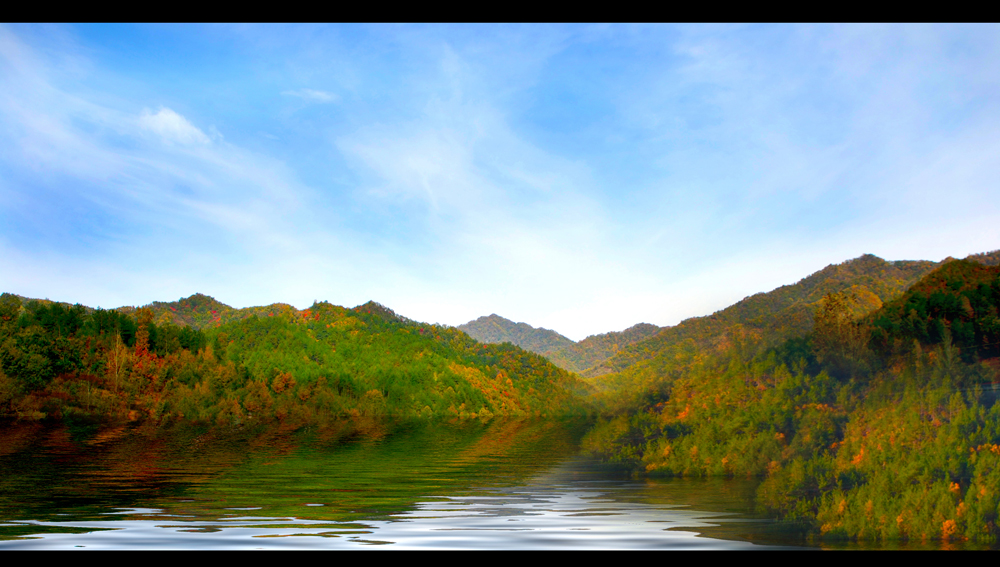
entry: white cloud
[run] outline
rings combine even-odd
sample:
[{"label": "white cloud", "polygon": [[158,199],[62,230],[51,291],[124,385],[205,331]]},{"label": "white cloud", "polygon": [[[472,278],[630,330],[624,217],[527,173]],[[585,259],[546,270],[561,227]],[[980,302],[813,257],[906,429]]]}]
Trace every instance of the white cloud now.
[{"label": "white cloud", "polygon": [[196,127],[191,124],[188,120],[171,109],[164,107],[160,107],[159,111],[154,114],[148,109],[144,109],[139,119],[139,124],[144,129],[156,133],[168,142],[174,142],[187,145],[211,143],[209,137]]},{"label": "white cloud", "polygon": [[332,103],[338,101],[339,97],[335,94],[323,91],[303,88],[295,91],[284,91],[280,94],[287,96],[291,96],[301,98],[308,101],[319,103]]}]

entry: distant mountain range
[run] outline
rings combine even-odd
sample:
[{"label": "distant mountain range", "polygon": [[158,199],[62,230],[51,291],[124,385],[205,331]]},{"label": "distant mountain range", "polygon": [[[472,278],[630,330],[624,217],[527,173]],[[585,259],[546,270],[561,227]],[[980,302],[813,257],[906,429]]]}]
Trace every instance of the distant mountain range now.
[{"label": "distant mountain range", "polygon": [[[793,284],[780,287],[769,292],[756,294],[711,315],[688,319],[673,327],[663,327],[642,323],[620,332],[595,335],[576,343],[554,331],[534,328],[525,323],[516,323],[494,314],[457,327],[480,342],[493,343],[507,342],[544,356],[560,367],[588,377],[595,377],[620,371],[662,354],[671,347],[691,339],[701,347],[720,339],[726,329],[739,324],[748,332],[766,335],[773,340],[802,334],[811,330],[816,307],[827,293],[848,291],[856,296],[859,311],[872,311],[903,294],[905,290],[951,258],[939,262],[925,261],[888,261],[869,254],[839,264],[831,265]],[[971,255],[966,259],[990,266],[1000,265],[1000,249],[993,252]]]},{"label": "distant mountain range", "polygon": [[577,343],[554,331],[542,328],[535,328],[523,322],[517,323],[497,315],[493,314],[456,327],[481,343],[500,343],[507,342],[546,357],[558,366],[581,374],[604,361],[626,346],[649,337],[660,331],[659,327],[643,322],[620,332],[612,332],[591,336]]},{"label": "distant mountain range", "polygon": [[[766,335],[773,340],[802,334],[811,330],[815,308],[827,293],[847,291],[856,295],[858,309],[871,312],[897,297],[923,277],[952,258],[940,261],[888,261],[868,254],[840,264],[831,265],[793,284],[780,287],[769,292],[756,294],[711,315],[687,319],[673,327],[662,327],[642,322],[623,331],[594,335],[576,343],[555,331],[509,320],[494,313],[456,327],[474,339],[485,344],[509,343],[547,358],[556,365],[586,377],[595,377],[620,371],[660,355],[672,347],[689,340],[702,347],[720,339],[726,329],[741,324],[748,332]],[[198,293],[172,302],[154,302],[146,307],[152,308],[156,324],[170,323],[183,327],[205,329],[253,317],[271,317],[299,313],[293,306],[282,303],[237,309],[224,304],[209,296]],[[1000,266],[1000,250],[971,255],[965,259],[989,266]],[[116,310],[129,315],[136,307],[121,307]],[[25,304],[30,298],[16,296]]]}]

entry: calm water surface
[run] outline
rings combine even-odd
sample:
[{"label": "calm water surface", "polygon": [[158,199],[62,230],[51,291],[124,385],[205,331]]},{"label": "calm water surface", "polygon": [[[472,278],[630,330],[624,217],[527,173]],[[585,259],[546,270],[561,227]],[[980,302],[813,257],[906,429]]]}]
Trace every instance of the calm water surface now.
[{"label": "calm water surface", "polygon": [[119,429],[81,435],[64,428],[22,428],[5,431],[0,438],[0,549],[725,549],[758,549],[768,546],[800,546],[806,544],[772,522],[751,516],[748,500],[753,484],[730,480],[636,480],[604,471],[578,453],[578,430],[549,423],[509,423],[487,426],[426,426],[350,441],[327,435],[222,436],[198,431],[146,434]]}]

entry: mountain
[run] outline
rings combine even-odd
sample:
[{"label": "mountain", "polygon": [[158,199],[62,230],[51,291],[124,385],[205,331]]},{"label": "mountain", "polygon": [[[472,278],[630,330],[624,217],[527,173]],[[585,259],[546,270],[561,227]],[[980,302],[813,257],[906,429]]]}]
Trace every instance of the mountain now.
[{"label": "mountain", "polygon": [[554,331],[542,328],[535,328],[525,323],[517,323],[492,313],[457,327],[479,342],[490,344],[495,344],[507,342],[533,352],[546,356],[575,344],[572,340]]},{"label": "mountain", "polygon": [[709,316],[687,319],[676,326],[663,328],[654,336],[627,346],[598,366],[585,371],[584,376],[594,377],[616,372],[665,354],[668,350],[689,340],[699,347],[706,347],[718,342],[728,330],[738,325],[747,333],[754,336],[765,336],[773,342],[808,332],[812,327],[815,309],[826,294],[836,292],[847,292],[855,295],[860,310],[867,311],[878,309],[884,303],[899,296],[911,285],[943,263],[927,261],[886,261],[873,255],[868,254],[840,264],[830,265],[794,284],[783,286],[769,292],[756,294]]},{"label": "mountain", "polygon": [[646,338],[656,333],[661,328],[645,323],[641,323],[622,331],[590,336],[577,343],[554,331],[542,328],[535,328],[525,323],[517,323],[493,314],[456,327],[480,342],[490,344],[507,342],[543,356],[561,368],[579,373],[597,365],[626,346]]},{"label": "mountain", "polygon": [[[739,325],[744,333],[777,341],[811,331],[815,310],[827,293],[846,292],[853,295],[856,317],[878,309],[885,303],[901,296],[907,288],[935,269],[954,260],[950,257],[940,262],[924,261],[887,261],[868,253],[858,258],[829,266],[795,283],[753,295],[712,315],[688,319],[673,327],[662,327],[641,323],[623,331],[591,336],[577,343],[551,330],[535,328],[525,323],[516,323],[494,314],[457,327],[482,343],[508,342],[544,356],[558,366],[591,378],[618,372],[658,357],[673,356],[666,353],[689,341],[703,348],[720,342],[727,331]],[[1000,266],[1000,250],[967,256],[966,260],[989,266]]]},{"label": "mountain", "polygon": [[371,302],[349,309],[321,302],[287,315],[247,318],[221,325],[216,331],[218,355],[244,366],[249,375],[273,383],[283,372],[292,375],[297,383],[325,384],[343,398],[342,407],[374,403],[389,415],[423,417],[553,416],[578,406],[574,394],[588,389],[578,378],[534,354],[508,344],[494,345],[480,344],[458,330],[413,321],[380,304]]},{"label": "mountain", "polygon": [[[297,311],[292,305],[282,303],[237,309],[220,302],[214,298],[200,293],[196,293],[188,297],[170,302],[155,301],[145,306],[152,310],[154,323],[161,325],[168,323],[181,327],[189,327],[196,330],[212,328],[229,322],[242,320],[254,316],[266,317],[292,313]],[[4,294],[18,300],[22,306],[27,306],[28,302],[37,301],[45,305],[58,304],[65,308],[73,307],[70,303],[21,296],[14,294]],[[116,312],[134,317],[139,308],[134,306],[123,306],[112,309]],[[87,306],[80,306],[88,315],[96,310]]]}]

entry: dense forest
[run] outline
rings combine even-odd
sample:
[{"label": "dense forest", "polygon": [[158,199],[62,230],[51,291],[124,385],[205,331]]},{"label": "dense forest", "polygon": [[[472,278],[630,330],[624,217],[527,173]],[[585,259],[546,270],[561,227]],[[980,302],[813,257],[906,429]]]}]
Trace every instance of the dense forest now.
[{"label": "dense forest", "polygon": [[[5,294],[0,299],[0,416],[7,419],[103,423],[132,422],[162,425],[181,421],[231,426],[278,424],[291,428],[313,425],[371,427],[390,419],[490,419],[494,417],[550,417],[586,413],[579,396],[589,388],[583,381],[539,356],[508,344],[482,345],[455,329],[412,322],[373,302],[351,309],[320,302],[302,311],[283,305],[236,311],[204,296],[137,309],[97,310]],[[164,317],[163,311],[180,311],[176,318]]]},{"label": "dense forest", "polygon": [[753,296],[714,314],[662,328],[647,324],[574,342],[558,334],[493,315],[456,328],[414,322],[373,301],[351,309],[320,301],[301,311],[283,303],[237,310],[200,293],[178,301],[106,310],[4,294],[0,298],[0,423],[53,422],[93,431],[105,426],[170,427],[179,424],[241,430],[294,431],[304,428],[381,435],[389,424],[410,420],[479,421],[584,417],[592,422],[584,447],[610,466],[650,476],[718,476],[758,478],[757,502],[763,512],[783,518],[819,538],[1000,542],[1000,253],[995,252],[940,262],[888,262],[870,255],[828,267],[792,285]]},{"label": "dense forest", "polygon": [[763,478],[756,498],[762,509],[792,521],[820,537],[889,540],[964,539],[995,543],[1000,535],[1000,406],[997,401],[1000,378],[1000,267],[967,260],[946,261],[878,308],[854,286],[826,293],[816,305],[809,332],[797,334],[734,323],[703,343],[691,337],[656,354],[656,364],[635,363],[642,368],[605,376],[601,418],[584,442],[590,451],[618,466],[653,476],[734,476]]}]

